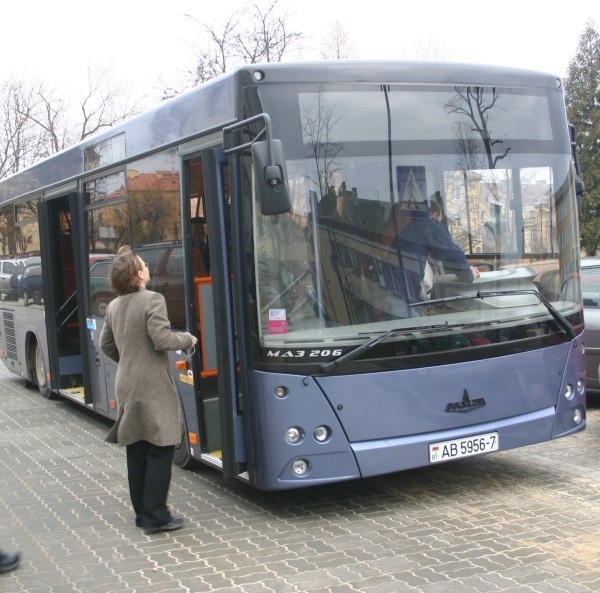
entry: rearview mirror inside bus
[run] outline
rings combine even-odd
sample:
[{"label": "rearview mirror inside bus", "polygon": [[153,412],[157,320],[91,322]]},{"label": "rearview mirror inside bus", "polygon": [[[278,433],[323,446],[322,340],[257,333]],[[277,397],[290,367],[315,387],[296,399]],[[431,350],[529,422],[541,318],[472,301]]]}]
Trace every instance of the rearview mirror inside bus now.
[{"label": "rearview mirror inside bus", "polygon": [[285,213],[291,211],[291,201],[287,181],[287,175],[282,144],[278,139],[270,142],[266,141],[255,142],[251,147],[254,170],[257,181],[257,187],[262,215],[273,215]]}]

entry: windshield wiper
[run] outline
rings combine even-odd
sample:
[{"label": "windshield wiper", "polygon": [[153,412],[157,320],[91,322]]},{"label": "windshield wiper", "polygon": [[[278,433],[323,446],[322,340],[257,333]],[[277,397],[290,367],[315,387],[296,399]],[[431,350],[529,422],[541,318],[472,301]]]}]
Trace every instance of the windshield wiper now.
[{"label": "windshield wiper", "polygon": [[428,301],[422,301],[410,304],[411,307],[428,305],[463,300],[483,299],[488,297],[518,295],[530,294],[535,296],[545,307],[560,327],[570,339],[575,339],[575,333],[573,327],[570,323],[548,300],[535,290],[531,289],[523,290],[489,291],[478,291],[474,295],[456,296],[430,300]]},{"label": "windshield wiper", "polygon": [[326,374],[335,368],[344,363],[354,360],[363,353],[371,349],[392,336],[404,333],[412,334],[416,330],[420,331],[429,330],[443,330],[464,325],[465,324],[451,325],[447,322],[443,322],[445,323],[432,325],[394,328],[386,331],[381,334],[376,336],[346,353],[338,358],[332,361],[326,363],[322,363],[319,368],[321,372]]},{"label": "windshield wiper", "polygon": [[477,296],[481,298],[510,295],[531,294],[537,297],[540,302],[544,305],[550,314],[565,333],[571,340],[576,338],[574,329],[571,323],[544,297],[537,291],[532,289],[528,290],[496,291],[486,291],[478,292]]},{"label": "windshield wiper", "polygon": [[[455,324],[445,323],[426,326],[403,327],[390,329],[378,335],[334,360],[320,365],[320,371],[326,374],[340,365],[355,359],[365,352],[393,336],[418,331],[433,330],[437,331],[459,327],[464,327],[465,323]],[[489,297],[530,294],[536,296],[567,336],[572,340],[576,337],[573,327],[567,319],[544,297],[536,291],[532,290],[488,291],[479,291],[474,295],[450,297],[430,300],[411,304],[411,306],[427,305],[462,300],[484,299]]]}]

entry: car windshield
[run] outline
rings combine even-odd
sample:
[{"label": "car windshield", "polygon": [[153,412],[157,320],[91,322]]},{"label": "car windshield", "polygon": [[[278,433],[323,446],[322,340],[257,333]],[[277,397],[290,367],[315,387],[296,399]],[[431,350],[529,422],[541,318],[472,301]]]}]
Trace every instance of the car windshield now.
[{"label": "car windshield", "polygon": [[2,272],[5,274],[15,274],[19,272],[18,264],[12,261],[5,261],[2,265]]},{"label": "car windshield", "polygon": [[37,276],[41,276],[41,265],[35,264],[33,264],[28,266],[24,269],[23,276],[24,277]]}]

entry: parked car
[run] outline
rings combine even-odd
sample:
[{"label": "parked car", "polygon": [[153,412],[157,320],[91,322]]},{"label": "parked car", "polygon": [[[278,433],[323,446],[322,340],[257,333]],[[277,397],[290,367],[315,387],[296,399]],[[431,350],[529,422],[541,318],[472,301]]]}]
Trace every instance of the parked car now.
[{"label": "parked car", "polygon": [[147,288],[154,291],[162,293],[166,301],[169,319],[174,328],[185,328],[185,310],[183,278],[184,274],[183,251],[180,241],[148,244],[135,248],[135,253],[144,260],[150,272],[150,281]]},{"label": "parked car", "polygon": [[110,268],[112,261],[112,257],[91,263],[90,268],[90,309],[93,314],[104,317],[106,312],[106,308],[108,304],[114,297],[111,290],[110,279]]},{"label": "parked car", "polygon": [[41,264],[41,256],[31,256],[20,259],[15,260],[19,268],[21,274],[27,266],[34,264]]},{"label": "parked car", "polygon": [[11,287],[14,291],[17,298],[21,296],[18,290],[21,277],[26,267],[33,264],[41,264],[41,256],[32,256],[25,258],[13,260],[17,263],[18,269],[17,273],[13,274],[10,281]]},{"label": "parked car", "polygon": [[0,260],[0,299],[4,300],[7,299],[13,299],[17,298],[17,291],[11,284],[11,278],[15,275],[19,273],[18,261],[14,260]]},{"label": "parked car", "polygon": [[43,287],[42,268],[41,263],[35,263],[27,266],[20,277],[18,285],[18,297],[23,299],[23,303],[26,307],[32,302],[39,305],[43,303]]},{"label": "parked car", "polygon": [[586,386],[589,391],[600,391],[599,367],[600,363],[600,257],[586,257],[581,260],[582,289],[584,310],[585,330],[586,382]]}]

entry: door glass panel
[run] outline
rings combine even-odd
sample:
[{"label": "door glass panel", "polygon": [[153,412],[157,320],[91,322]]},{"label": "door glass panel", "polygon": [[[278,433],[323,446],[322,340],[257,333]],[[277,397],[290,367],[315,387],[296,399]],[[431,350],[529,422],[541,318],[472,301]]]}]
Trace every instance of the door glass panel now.
[{"label": "door glass panel", "polygon": [[135,251],[146,263],[150,271],[150,282],[147,288],[162,293],[166,300],[169,319],[174,329],[186,329],[183,278],[183,263],[181,221],[179,161],[176,150],[172,149],[145,158],[130,164],[127,169],[127,190],[129,209],[131,236],[131,245]]},{"label": "door glass panel", "polygon": [[92,314],[104,316],[106,307],[113,297],[110,286],[109,275],[109,266],[119,247],[129,243],[128,220],[128,208],[126,203],[118,203],[100,207],[87,212],[87,230],[89,261],[89,309]]}]

